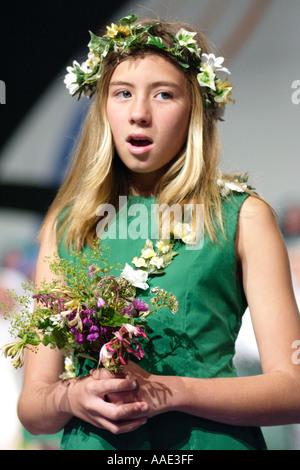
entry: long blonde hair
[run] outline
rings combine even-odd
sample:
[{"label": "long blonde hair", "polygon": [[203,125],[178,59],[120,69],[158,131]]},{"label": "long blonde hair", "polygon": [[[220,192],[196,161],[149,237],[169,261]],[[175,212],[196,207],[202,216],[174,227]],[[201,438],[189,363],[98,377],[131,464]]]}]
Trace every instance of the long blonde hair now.
[{"label": "long blonde hair", "polygon": [[[66,245],[80,251],[86,244],[91,244],[96,237],[96,228],[99,218],[96,214],[99,204],[112,204],[118,209],[118,195],[128,195],[130,190],[125,167],[115,153],[110,127],[106,114],[106,106],[108,86],[115,67],[122,61],[141,53],[145,55],[145,51],[138,50],[130,55],[112,53],[106,58],[93,100],[81,132],[79,143],[68,175],[50,208],[45,220],[55,223],[59,215],[66,209],[65,215],[57,233],[58,244],[66,229]],[[197,81],[195,71],[191,69],[183,71],[175,58],[163,53],[186,77],[190,89],[192,106],[189,128],[185,146],[178,156],[174,158],[155,189],[159,204],[167,204],[169,208],[174,204],[182,205],[190,202],[204,205],[204,229],[211,239],[216,239],[216,222],[222,226],[221,199],[217,182],[220,148],[217,127],[217,122],[212,110],[204,110],[201,95],[201,90]],[[160,36],[166,44],[171,43],[170,35],[175,35],[180,28],[193,31],[190,26],[180,22],[166,22],[159,19],[160,26],[155,27],[153,34]],[[209,53],[210,49],[204,36],[199,31],[196,37],[198,45],[203,52]],[[138,21],[145,26],[158,21],[148,20]],[[152,54],[161,52],[150,50]]]}]

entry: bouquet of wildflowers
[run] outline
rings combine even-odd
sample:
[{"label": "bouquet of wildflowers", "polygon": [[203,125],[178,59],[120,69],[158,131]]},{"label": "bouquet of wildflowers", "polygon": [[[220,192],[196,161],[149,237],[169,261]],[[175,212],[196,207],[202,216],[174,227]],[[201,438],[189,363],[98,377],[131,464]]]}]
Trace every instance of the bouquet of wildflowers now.
[{"label": "bouquet of wildflowers", "polygon": [[[128,357],[132,355],[141,360],[145,354],[139,341],[146,336],[146,320],[148,315],[166,305],[174,314],[178,308],[177,301],[174,295],[156,287],[151,289],[152,297],[149,305],[137,297],[137,289],[148,289],[147,280],[148,274],[146,269],[133,269],[128,263],[119,276],[112,275],[108,260],[103,258],[100,245],[96,244],[88,255],[81,252],[74,252],[72,261],[56,258],[50,264],[51,271],[57,276],[51,283],[44,282],[38,288],[31,283],[24,284],[25,293],[21,296],[12,293],[18,305],[13,313],[6,312],[10,322],[10,333],[17,339],[1,348],[6,357],[11,357],[15,368],[21,367],[24,362],[24,348],[34,349],[40,344],[61,350],[67,358],[73,357],[73,363],[81,357],[93,360],[96,367],[103,366],[112,371],[119,372],[121,366],[126,364]],[[175,254],[170,250],[173,254],[161,253],[166,266]],[[32,311],[33,298],[37,307]],[[67,369],[72,370],[68,361]]]}]

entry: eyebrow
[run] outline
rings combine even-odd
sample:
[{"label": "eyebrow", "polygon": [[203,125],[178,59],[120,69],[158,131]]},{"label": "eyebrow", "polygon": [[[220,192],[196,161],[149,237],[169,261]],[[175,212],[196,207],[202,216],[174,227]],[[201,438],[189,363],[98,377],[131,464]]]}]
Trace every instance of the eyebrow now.
[{"label": "eyebrow", "polygon": [[[181,89],[180,85],[176,82],[170,81],[166,81],[160,80],[162,81],[157,81],[150,84],[150,88],[155,88],[161,86],[171,87],[175,88],[179,88]],[[122,81],[114,81],[110,83],[109,86],[120,86],[135,87],[135,84],[130,82]]]}]

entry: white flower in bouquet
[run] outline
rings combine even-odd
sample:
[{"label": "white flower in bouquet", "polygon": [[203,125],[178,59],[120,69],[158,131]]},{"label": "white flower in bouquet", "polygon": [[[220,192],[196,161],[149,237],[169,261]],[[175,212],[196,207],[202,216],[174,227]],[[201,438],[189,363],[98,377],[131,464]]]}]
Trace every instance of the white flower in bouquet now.
[{"label": "white flower in bouquet", "polygon": [[148,278],[148,275],[146,271],[133,269],[127,262],[121,274],[121,277],[125,278],[127,280],[135,287],[141,288],[141,289],[145,290],[149,287],[147,283],[146,282]]}]

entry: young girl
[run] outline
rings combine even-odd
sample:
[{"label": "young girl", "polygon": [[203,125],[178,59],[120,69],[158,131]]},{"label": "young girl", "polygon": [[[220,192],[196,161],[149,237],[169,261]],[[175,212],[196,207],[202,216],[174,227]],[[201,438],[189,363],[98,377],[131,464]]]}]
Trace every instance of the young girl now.
[{"label": "young girl", "polygon": [[[61,449],[162,449],[166,450],[237,449],[265,449],[265,444],[259,426],[294,423],[300,421],[300,367],[293,359],[293,342],[300,338],[300,322],[291,284],[287,254],[273,214],[268,205],[241,184],[221,175],[218,169],[219,146],[217,134],[217,122],[230,98],[232,87],[219,75],[228,73],[221,59],[211,54],[203,35],[180,23],[147,20],[134,22],[135,16],[131,15],[108,28],[105,37],[92,36],[88,61],[81,65],[74,62],[65,81],[73,95],[94,95],[71,171],[52,206],[43,226],[40,253],[36,273],[37,284],[53,276],[43,259],[57,251],[62,258],[71,259],[70,246],[88,253],[93,240],[99,235],[112,254],[111,260],[124,266],[140,256],[145,240],[136,236],[109,236],[99,229],[99,222],[105,218],[98,205],[110,204],[120,211],[113,222],[119,230],[121,222],[119,196],[127,197],[126,218],[127,226],[133,223],[136,204],[146,207],[148,215],[139,231],[149,230],[144,238],[151,237],[150,228],[154,202],[166,207],[203,204],[204,234],[203,241],[195,247],[185,233],[176,242],[177,255],[165,270],[165,274],[148,282],[174,293],[179,301],[178,313],[159,311],[149,317],[150,340],[145,346],[145,357],[141,363],[129,362],[118,377],[102,368],[93,371],[94,365],[88,360],[82,361],[76,378],[62,381],[58,379],[63,369],[63,358],[59,351],[40,346],[37,354],[27,352],[24,382],[18,408],[21,423],[33,434],[55,433],[64,428]],[[249,304],[260,354],[263,374],[253,377],[237,377],[232,362],[242,316]],[[190,228],[195,228],[197,211],[194,210]],[[164,220],[158,222],[162,234]],[[149,289],[141,297],[147,300]]]}]

